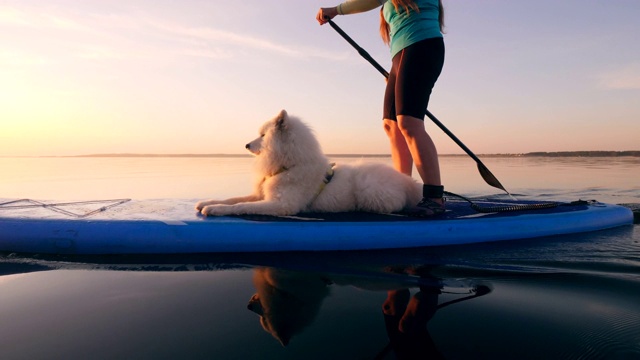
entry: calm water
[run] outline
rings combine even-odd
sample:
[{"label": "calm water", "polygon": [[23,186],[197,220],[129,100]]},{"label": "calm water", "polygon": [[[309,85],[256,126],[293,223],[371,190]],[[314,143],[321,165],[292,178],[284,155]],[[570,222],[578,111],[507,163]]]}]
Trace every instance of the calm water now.
[{"label": "calm water", "polygon": [[[492,359],[640,359],[640,229],[635,225],[595,233],[511,242],[405,250],[346,253],[221,255],[146,257],[47,257],[0,254],[0,359],[384,359],[407,358]],[[250,158],[0,158],[0,198],[28,198],[40,200],[87,200],[121,198],[220,198],[247,193],[252,186]],[[640,203],[640,158],[485,158],[484,163],[517,198],[538,197],[563,200],[592,199],[613,203]],[[474,162],[464,157],[444,157],[441,161],[446,190],[470,196],[499,193],[481,180]],[[263,308],[250,301],[257,293]],[[336,158],[338,162],[358,161],[352,158]],[[368,161],[390,161],[384,158]]]}]

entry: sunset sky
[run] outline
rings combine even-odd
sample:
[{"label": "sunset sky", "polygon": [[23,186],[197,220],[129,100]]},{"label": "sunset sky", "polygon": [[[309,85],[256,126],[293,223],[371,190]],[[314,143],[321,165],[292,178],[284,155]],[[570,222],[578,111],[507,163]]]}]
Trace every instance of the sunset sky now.
[{"label": "sunset sky", "polygon": [[[380,118],[385,79],[329,26],[319,26],[314,18],[319,7],[337,5],[331,1],[271,0],[222,1],[216,0],[4,0],[0,2],[0,156],[67,155],[106,153],[245,153],[244,145],[257,135],[258,126],[284,108],[313,126],[326,153],[389,153]],[[640,150],[640,0],[544,0],[527,2],[508,0],[446,0],[446,57],[444,71],[434,90],[429,109],[476,154],[588,150]],[[334,21],[386,68],[390,67],[389,51],[378,36],[378,10],[369,13],[337,17]],[[427,119],[427,127],[442,154],[463,152]]]}]

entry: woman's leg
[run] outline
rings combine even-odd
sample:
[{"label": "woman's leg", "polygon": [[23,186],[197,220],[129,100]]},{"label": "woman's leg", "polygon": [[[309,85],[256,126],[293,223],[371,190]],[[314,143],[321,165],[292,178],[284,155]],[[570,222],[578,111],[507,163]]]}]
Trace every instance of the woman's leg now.
[{"label": "woman's leg", "polygon": [[411,152],[407,144],[405,137],[398,127],[398,125],[396,121],[388,119],[384,119],[383,124],[385,132],[389,138],[390,142],[391,155],[394,167],[397,171],[411,176],[413,168],[413,160]]},{"label": "woman's leg", "polygon": [[434,143],[431,138],[427,133],[425,129],[425,125],[423,120],[415,117],[404,115],[397,115],[397,125],[404,138],[406,146],[415,164],[419,174],[425,185],[433,185],[438,186],[442,185],[437,151]]},{"label": "woman's leg", "polygon": [[423,200],[417,205],[428,210],[434,214],[443,213],[443,190],[437,151],[434,142],[425,130],[424,118],[431,92],[442,69],[444,58],[444,44],[441,38],[434,38],[418,42],[404,49],[394,57],[393,62],[397,71],[394,86],[395,105],[397,125],[404,138],[414,163],[423,182]]}]

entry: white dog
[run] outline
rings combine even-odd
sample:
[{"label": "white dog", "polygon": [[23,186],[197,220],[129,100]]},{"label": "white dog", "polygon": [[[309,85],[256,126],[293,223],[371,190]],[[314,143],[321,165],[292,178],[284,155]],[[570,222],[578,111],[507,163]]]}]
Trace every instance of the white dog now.
[{"label": "white dog", "polygon": [[256,156],[258,176],[254,193],[250,195],[222,200],[212,200],[199,202],[195,209],[207,216],[254,214],[281,216],[294,215],[301,212],[340,212],[359,211],[379,213],[391,213],[414,207],[422,197],[421,186],[409,176],[398,172],[391,167],[377,163],[362,163],[354,165],[332,165],[323,153],[319,144],[309,127],[297,118],[288,115],[284,109],[277,116],[263,125],[260,130],[260,136],[245,147]]}]

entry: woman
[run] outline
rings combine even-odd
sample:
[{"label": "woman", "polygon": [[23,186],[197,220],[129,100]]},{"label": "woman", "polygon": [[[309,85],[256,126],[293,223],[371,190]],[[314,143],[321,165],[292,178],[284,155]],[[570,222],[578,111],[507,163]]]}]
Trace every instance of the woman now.
[{"label": "woman", "polygon": [[442,34],[443,24],[443,9],[441,0],[349,0],[335,7],[319,9],[316,20],[322,25],[338,15],[354,14],[372,10],[382,5],[380,16],[381,25],[380,30],[382,38],[391,47],[392,65],[385,93],[383,119],[385,131],[390,140],[392,160],[396,169],[401,172],[410,175],[414,163],[423,182],[423,200],[417,205],[421,210],[422,215],[428,216],[439,215],[445,212],[443,194],[444,190],[441,181],[438,157],[435,145],[425,129],[424,118],[432,88],[440,74],[444,63],[444,44]]}]

